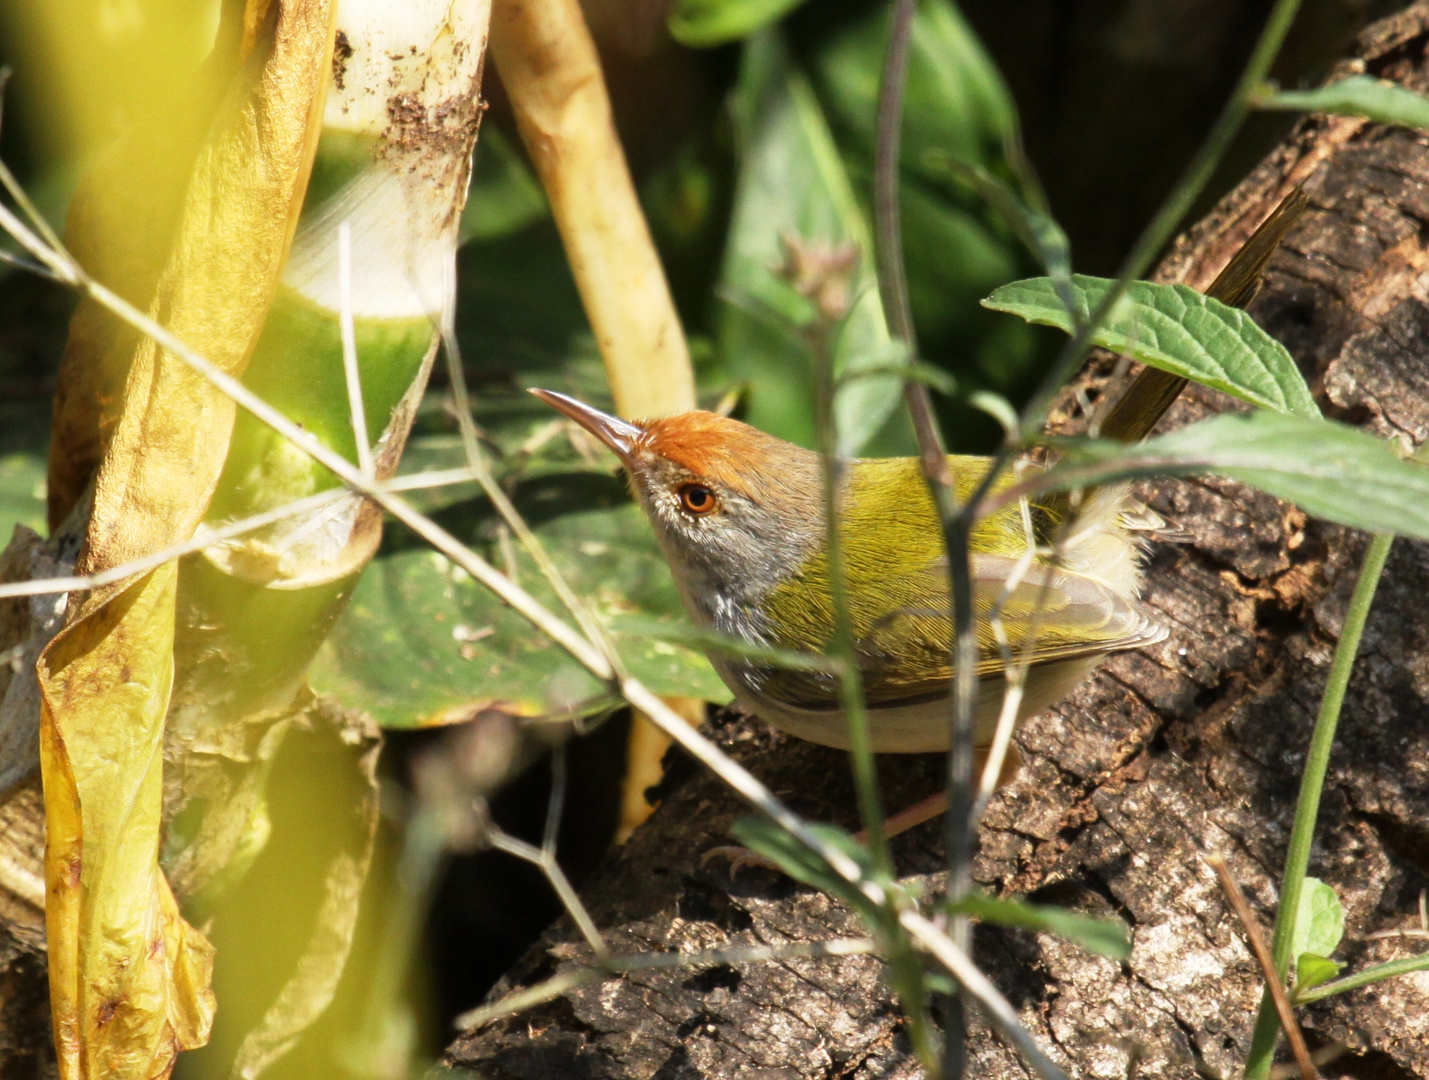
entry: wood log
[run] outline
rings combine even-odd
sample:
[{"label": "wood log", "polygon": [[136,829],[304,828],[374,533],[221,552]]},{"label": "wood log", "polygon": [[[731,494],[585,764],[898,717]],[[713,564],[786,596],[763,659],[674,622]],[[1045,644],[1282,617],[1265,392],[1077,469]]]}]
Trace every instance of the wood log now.
[{"label": "wood log", "polygon": [[[1074,1078],[1231,1076],[1243,1068],[1261,977],[1203,855],[1222,852],[1268,928],[1301,769],[1326,672],[1366,540],[1238,484],[1214,479],[1142,484],[1142,498],[1189,533],[1189,543],[1156,545],[1149,559],[1147,598],[1172,631],[1166,643],[1112,659],[1069,700],[1026,724],[1018,735],[1025,766],[994,799],[981,830],[975,877],[983,887],[1126,920],[1135,945],[1125,964],[1097,958],[1046,934],[978,927],[974,954],[1042,1044]],[[1205,287],[1235,248],[1295,183],[1305,183],[1311,208],[1272,263],[1251,315],[1294,354],[1328,415],[1419,445],[1429,434],[1429,135],[1354,119],[1310,117],[1167,256],[1157,277]],[[921,1076],[878,959],[864,956],[645,971],[579,986],[551,1002],[456,1039],[444,1064],[492,1080],[579,1078],[885,1078]],[[1372,931],[1418,927],[1419,895],[1429,884],[1429,544],[1397,541],[1364,638],[1335,748],[1310,870],[1338,890],[1349,930],[1338,956],[1354,969],[1429,948],[1423,939],[1365,940]],[[588,885],[585,902],[616,954],[814,941],[862,932],[855,915],[824,895],[759,870],[731,879],[725,866],[700,864],[745,808],[716,779],[687,765],[664,784],[661,807]],[[1429,1077],[1429,973],[1417,973],[1299,1010],[1311,1045],[1326,1053],[1325,1076]],[[845,755],[786,738],[747,718],[726,714],[713,720],[713,735],[804,815],[856,826]],[[1371,26],[1342,68],[1429,90],[1429,2]],[[568,920],[552,928],[492,993],[495,998],[592,958]],[[894,843],[899,872],[930,891],[940,882],[941,829],[930,823]],[[888,804],[898,806],[937,787],[942,760],[901,757],[881,761]],[[975,1017],[969,1075],[988,1080],[1028,1077],[1028,1067]],[[1225,396],[1193,387],[1162,423],[1168,429],[1234,405]],[[1103,393],[1114,365],[1103,357],[1080,377],[1089,398]],[[1070,403],[1060,421],[1079,422]]]}]

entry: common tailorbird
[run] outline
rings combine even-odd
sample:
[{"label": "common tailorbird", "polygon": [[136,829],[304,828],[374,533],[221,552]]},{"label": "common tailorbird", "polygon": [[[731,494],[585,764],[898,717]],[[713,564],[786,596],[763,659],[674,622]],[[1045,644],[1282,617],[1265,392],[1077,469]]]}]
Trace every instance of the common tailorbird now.
[{"label": "common tailorbird", "polygon": [[[639,424],[621,420],[564,395],[538,389],[535,394],[592,433],[621,458],[694,623],[747,643],[824,654],[834,638],[834,620],[820,456],[732,419],[699,410]],[[1004,663],[994,638],[994,605],[1013,656],[1030,659],[1023,711],[1034,712],[1065,696],[1107,653],[1159,641],[1165,633],[1139,604],[1140,558],[1122,490],[1102,489],[1070,523],[1059,499],[1012,504],[980,521],[971,536],[973,592],[980,650],[977,720],[981,737],[995,720],[1002,700]],[[948,748],[952,628],[947,557],[934,503],[915,457],[850,461],[837,502],[849,614],[876,752],[923,752]],[[713,649],[709,658],[743,707],[788,733],[825,745],[848,746],[837,677],[829,673],[782,669],[763,660],[732,658]],[[990,466],[987,458],[955,456],[949,458],[959,495],[965,499]],[[1066,522],[1056,566],[1044,553]],[[996,492],[1016,479],[1010,471],[993,484]]]},{"label": "common tailorbird", "polygon": [[[618,455],[652,526],[694,622],[752,645],[815,653],[827,652],[835,633],[821,456],[729,418],[700,410],[639,423],[622,420],[562,394],[536,389],[532,392],[587,430]],[[972,591],[979,650],[976,726],[980,743],[989,736],[1004,696],[1006,663],[997,636],[1015,659],[1030,661],[1021,713],[1026,716],[1061,699],[1107,655],[1162,640],[1166,633],[1141,601],[1143,539],[1156,520],[1121,487],[1094,489],[1079,502],[1053,494],[1010,503],[979,521],[970,536]],[[868,708],[873,747],[878,752],[936,751],[948,748],[953,636],[947,556],[933,500],[916,458],[855,460],[846,464],[837,498],[848,613]],[[726,655],[712,648],[710,660],[742,706],[774,726],[819,744],[847,747],[846,723],[835,676]],[[1306,205],[1297,189],[1241,248],[1207,293],[1240,307],[1254,295],[1264,263]],[[1102,434],[1130,442],[1147,435],[1186,380],[1148,368],[1102,422]],[[958,497],[965,500],[990,468],[987,457],[949,456]],[[1009,469],[990,486],[995,495],[1018,480]]]}]

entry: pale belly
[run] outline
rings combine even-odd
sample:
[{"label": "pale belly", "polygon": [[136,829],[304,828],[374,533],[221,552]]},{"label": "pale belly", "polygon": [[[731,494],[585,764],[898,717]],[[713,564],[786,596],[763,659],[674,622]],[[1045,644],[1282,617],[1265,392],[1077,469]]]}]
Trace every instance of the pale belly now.
[{"label": "pale belly", "polygon": [[[942,752],[948,750],[952,703],[950,695],[906,704],[889,704],[867,710],[874,752],[880,753]],[[716,663],[716,667],[742,707],[785,733],[819,744],[841,749],[849,747],[847,722],[843,710],[806,710],[763,696]],[[1063,699],[1104,660],[1103,655],[1035,665],[1029,672],[1027,689],[1018,712],[1018,721],[1032,715]],[[1000,677],[979,681],[974,714],[975,742],[984,746],[992,739],[1003,704],[1006,681]]]}]

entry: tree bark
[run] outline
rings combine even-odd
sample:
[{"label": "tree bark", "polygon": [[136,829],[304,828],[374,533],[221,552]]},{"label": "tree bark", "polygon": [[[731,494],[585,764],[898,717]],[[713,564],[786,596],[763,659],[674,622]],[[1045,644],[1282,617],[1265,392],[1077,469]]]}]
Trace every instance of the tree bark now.
[{"label": "tree bark", "polygon": [[[1269,927],[1299,778],[1321,690],[1366,539],[1232,482],[1156,481],[1139,494],[1192,538],[1150,552],[1146,598],[1173,632],[1163,645],[1112,659],[1067,701],[1027,723],[1017,737],[1026,763],[993,801],[982,827],[975,876],[982,887],[1125,919],[1135,942],[1127,963],[1098,959],[1050,935],[978,927],[975,955],[1047,1050],[1076,1078],[1232,1076],[1243,1066],[1262,980],[1203,855],[1221,851]],[[1310,117],[1168,255],[1157,277],[1204,287],[1245,237],[1296,183],[1304,182],[1312,206],[1272,263],[1251,315],[1294,354],[1329,416],[1420,444],[1429,428],[1429,137],[1354,119]],[[910,1077],[920,1074],[877,959],[852,957],[645,971],[577,987],[557,1000],[457,1039],[445,1063],[489,1079]],[[1364,940],[1370,932],[1418,926],[1418,901],[1429,874],[1429,544],[1397,540],[1354,671],[1325,794],[1310,872],[1333,885],[1346,908],[1348,970],[1425,950],[1424,940]],[[731,879],[724,864],[700,864],[745,809],[717,780],[686,765],[664,784],[662,806],[591,882],[585,901],[616,954],[812,941],[862,932],[855,915],[826,896],[758,870]],[[1417,973],[1299,1010],[1312,1047],[1341,1049],[1323,1068],[1326,1076],[1429,1076],[1429,973]],[[802,814],[856,826],[845,755],[777,735],[751,719],[725,714],[713,722],[715,736]],[[1357,70],[1429,90],[1429,2],[1369,28],[1337,75]],[[567,919],[555,925],[493,992],[494,998],[592,958]],[[935,890],[941,877],[941,829],[931,823],[894,842],[899,872]],[[883,759],[887,804],[897,807],[939,786],[941,758]],[[975,1018],[969,1075],[1000,1080],[1029,1076],[1026,1066]],[[1232,406],[1228,398],[1193,386],[1162,425],[1171,428]],[[1092,401],[1102,395],[1115,364],[1099,357],[1080,378]],[[1058,418],[1065,427],[1080,422],[1071,404]]]}]

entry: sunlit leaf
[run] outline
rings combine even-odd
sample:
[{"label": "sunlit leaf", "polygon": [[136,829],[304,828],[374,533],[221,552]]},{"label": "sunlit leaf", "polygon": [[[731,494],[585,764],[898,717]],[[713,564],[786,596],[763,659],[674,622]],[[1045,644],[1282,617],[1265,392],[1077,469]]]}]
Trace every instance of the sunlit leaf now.
[{"label": "sunlit leaf", "polygon": [[1278,91],[1256,103],[1262,109],[1329,113],[1347,116],[1361,116],[1380,123],[1401,125],[1429,130],[1429,99],[1403,86],[1364,75],[1352,75],[1333,83],[1310,90],[1292,91]]},{"label": "sunlit leaf", "polygon": [[994,924],[1051,933],[1064,938],[1094,953],[1116,959],[1125,959],[1130,953],[1131,945],[1126,926],[1118,920],[1093,918],[1061,907],[993,897],[979,893],[972,893],[956,905],[949,905],[951,910]]},{"label": "sunlit leaf", "polygon": [[1147,476],[1210,474],[1228,476],[1293,503],[1311,515],[1359,529],[1429,538],[1429,467],[1399,457],[1389,443],[1340,423],[1261,411],[1245,414],[1223,414],[1135,446],[1097,442],[1066,443],[1067,461],[1036,481],[1038,486],[1063,489]]},{"label": "sunlit leaf", "polygon": [[709,47],[739,40],[776,21],[801,4],[805,0],[676,0],[671,9],[668,24],[671,35],[682,44],[694,47]]},{"label": "sunlit leaf", "polygon": [[1291,947],[1291,955],[1296,956],[1307,953],[1320,957],[1329,957],[1342,939],[1344,931],[1344,913],[1337,895],[1331,886],[1314,877],[1306,877],[1303,884]]},{"label": "sunlit leaf", "polygon": [[[1184,286],[1135,281],[1129,284],[1120,302],[1092,337],[1095,344],[1228,393],[1262,407],[1307,417],[1317,417],[1320,413],[1290,353],[1244,313]],[[1000,287],[982,305],[1071,332],[1072,319],[1048,278],[1035,278]],[[1112,281],[1074,274],[1069,285],[1079,315],[1085,320],[1110,292]]]},{"label": "sunlit leaf", "polygon": [[[385,547],[367,571],[349,607],[324,646],[311,673],[313,685],[371,713],[383,726],[406,727],[463,720],[485,706],[501,708],[523,716],[562,715],[610,705],[610,692],[557,645],[439,554],[413,542],[394,526]],[[650,633],[651,624],[683,625],[681,602],[643,514],[612,477],[591,473],[570,473],[530,482],[517,490],[518,504],[579,597],[587,600],[610,630],[628,670],[658,694],[727,702],[729,694],[699,650]],[[559,604],[519,545],[490,542],[498,519],[488,503],[479,499],[443,510],[438,518],[461,537],[474,542],[499,565],[512,553],[518,582],[556,611]]]},{"label": "sunlit leaf", "polygon": [[1295,965],[1295,988],[1298,993],[1302,993],[1336,978],[1344,967],[1343,964],[1312,953],[1306,952],[1297,955]]}]

